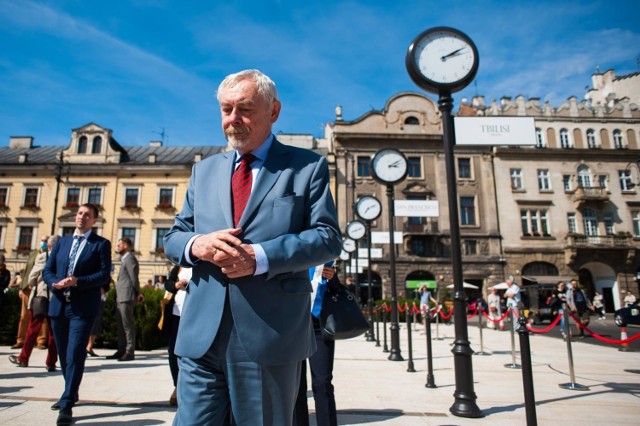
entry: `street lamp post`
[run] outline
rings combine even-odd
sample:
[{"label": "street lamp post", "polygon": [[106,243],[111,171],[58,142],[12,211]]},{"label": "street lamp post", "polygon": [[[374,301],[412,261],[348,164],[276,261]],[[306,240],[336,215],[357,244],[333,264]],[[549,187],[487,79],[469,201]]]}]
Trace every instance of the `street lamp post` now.
[{"label": "street lamp post", "polygon": [[55,166],[55,177],[56,185],[54,199],[52,219],[50,233],[50,235],[54,235],[56,222],[57,210],[59,198],[59,193],[64,163],[63,162],[63,151],[60,151],[60,154]]}]

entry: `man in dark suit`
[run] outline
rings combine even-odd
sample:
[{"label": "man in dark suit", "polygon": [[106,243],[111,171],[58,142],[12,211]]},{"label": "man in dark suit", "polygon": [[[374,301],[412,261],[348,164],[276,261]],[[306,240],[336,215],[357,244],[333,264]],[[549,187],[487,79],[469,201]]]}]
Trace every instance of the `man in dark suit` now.
[{"label": "man in dark suit", "polygon": [[273,81],[258,70],[248,70],[227,76],[218,88],[223,130],[233,150],[209,158],[194,165],[183,208],[164,240],[165,253],[170,260],[186,267],[193,267],[181,318],[175,352],[179,355],[178,410],[174,425],[222,425],[230,410],[238,425],[291,425],[300,374],[300,362],[310,356],[316,348],[311,321],[309,268],[334,258],[339,254],[341,238],[329,185],[327,160],[310,151],[281,144],[271,133],[272,125],[278,118],[281,106]]},{"label": "man in dark suit", "polygon": [[100,288],[109,282],[111,263],[111,243],[91,230],[98,218],[99,212],[94,205],[88,203],[80,206],[75,216],[76,228],[74,234],[60,238],[53,248],[43,272],[43,278],[52,292],[50,298],[49,315],[52,320],[52,328],[59,355],[61,369],[65,382],[65,388],[60,399],[51,408],[60,410],[56,425],[68,425],[72,423],[72,408],[78,399],[78,391],[84,370],[86,355],[86,347],[100,303]]},{"label": "man in dark suit", "polygon": [[117,244],[117,252],[121,257],[121,265],[116,284],[116,315],[118,339],[118,347],[116,353],[108,357],[110,359],[118,359],[118,361],[130,361],[135,359],[135,332],[134,309],[136,303],[144,301],[144,296],[140,293],[139,272],[139,265],[137,260],[131,251],[132,247],[132,240],[126,237],[119,240]]}]

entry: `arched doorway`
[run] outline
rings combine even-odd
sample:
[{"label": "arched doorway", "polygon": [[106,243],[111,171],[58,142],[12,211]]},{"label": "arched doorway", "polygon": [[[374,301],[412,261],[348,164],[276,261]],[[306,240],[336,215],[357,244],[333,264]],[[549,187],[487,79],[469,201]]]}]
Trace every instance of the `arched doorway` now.
[{"label": "arched doorway", "polygon": [[405,281],[405,296],[408,298],[419,299],[420,297],[418,293],[419,288],[423,285],[426,285],[428,289],[430,289],[433,295],[437,298],[437,283],[435,277],[431,272],[425,271],[415,271],[408,274]]},{"label": "arched doorway", "polygon": [[616,279],[616,273],[610,266],[600,262],[590,262],[583,265],[578,274],[580,283],[587,292],[588,296],[592,298],[595,291],[599,291],[604,296],[605,311],[609,313],[613,312],[622,306],[620,295],[620,286]]}]

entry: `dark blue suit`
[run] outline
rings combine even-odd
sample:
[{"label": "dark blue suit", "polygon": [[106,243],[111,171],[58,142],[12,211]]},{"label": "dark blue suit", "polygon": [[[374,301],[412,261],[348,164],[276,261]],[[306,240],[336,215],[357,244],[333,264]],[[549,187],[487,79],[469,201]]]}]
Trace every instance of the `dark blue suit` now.
[{"label": "dark blue suit", "polygon": [[52,285],[64,279],[67,275],[70,253],[73,242],[72,236],[61,237],[53,248],[43,272],[43,278],[51,291],[49,314],[52,320],[52,328],[59,354],[61,369],[65,382],[65,389],[60,400],[60,408],[71,408],[78,399],[78,391],[84,370],[86,355],[86,347],[100,304],[100,288],[109,282],[111,266],[111,242],[91,231],[82,251],[78,256],[73,274],[77,279],[77,286],[71,288],[70,301],[66,301],[62,290],[53,289]]}]

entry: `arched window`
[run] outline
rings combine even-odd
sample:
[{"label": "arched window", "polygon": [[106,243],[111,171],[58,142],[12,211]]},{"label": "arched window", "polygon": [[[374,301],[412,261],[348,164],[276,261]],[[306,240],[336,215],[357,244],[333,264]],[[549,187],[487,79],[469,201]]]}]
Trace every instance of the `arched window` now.
[{"label": "arched window", "polygon": [[589,167],[585,165],[580,165],[577,170],[578,174],[578,180],[579,186],[583,187],[584,188],[588,188],[592,186],[591,181],[591,173]]},{"label": "arched window", "polygon": [[613,138],[614,148],[617,149],[624,149],[625,145],[623,136],[622,132],[618,129],[613,130]]},{"label": "arched window", "polygon": [[596,212],[592,209],[584,209],[582,212],[583,218],[583,222],[585,234],[589,236],[595,236],[599,235],[598,228],[598,218]]},{"label": "arched window", "polygon": [[536,128],[536,147],[539,148],[544,148],[547,146],[543,131],[539,128]]},{"label": "arched window", "polygon": [[561,147],[565,149],[568,149],[573,147],[572,143],[571,143],[568,130],[564,128],[560,130],[560,135]]},{"label": "arched window", "polygon": [[404,124],[407,125],[419,125],[420,123],[420,122],[417,117],[413,116],[409,116],[404,120]]},{"label": "arched window", "polygon": [[92,150],[92,154],[97,154],[101,153],[102,149],[102,140],[101,136],[95,136],[93,140]]},{"label": "arched window", "polygon": [[77,152],[79,154],[85,154],[87,150],[87,138],[86,136],[82,136],[78,139]]},{"label": "arched window", "polygon": [[597,141],[595,131],[592,129],[588,129],[586,133],[587,141],[588,148],[592,149],[599,148],[599,145]]},{"label": "arched window", "polygon": [[522,269],[522,275],[545,276],[558,276],[558,268],[554,265],[550,263],[546,262],[532,262],[525,265]]}]

